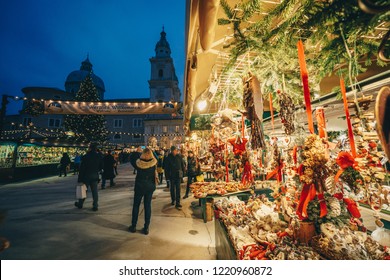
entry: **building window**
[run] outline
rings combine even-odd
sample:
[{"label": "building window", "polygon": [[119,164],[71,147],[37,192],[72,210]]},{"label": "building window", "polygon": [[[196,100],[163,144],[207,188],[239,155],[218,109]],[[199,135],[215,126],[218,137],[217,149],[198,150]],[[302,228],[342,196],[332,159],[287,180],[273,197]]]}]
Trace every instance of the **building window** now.
[{"label": "building window", "polygon": [[123,126],[123,120],[121,119],[114,119],[114,128],[122,128]]},{"label": "building window", "polygon": [[180,127],[178,126],[175,127],[175,132],[178,133],[179,133]]},{"label": "building window", "polygon": [[121,135],[117,133],[117,134],[114,135],[113,139],[116,140],[120,140],[121,139]]},{"label": "building window", "polygon": [[163,69],[159,69],[158,75],[161,79],[163,76]]},{"label": "building window", "polygon": [[162,128],[162,132],[165,133],[169,132],[168,131],[168,126],[163,126]]},{"label": "building window", "polygon": [[23,118],[23,126],[29,126],[32,122],[32,118]]},{"label": "building window", "polygon": [[61,126],[61,119],[54,119],[50,118],[49,121],[49,122],[48,126],[51,127],[57,127],[57,128]]},{"label": "building window", "polygon": [[155,132],[155,128],[156,127],[152,126],[150,128],[150,134],[152,134],[152,136]]},{"label": "building window", "polygon": [[143,126],[143,120],[141,119],[133,119],[133,128],[139,128]]},{"label": "building window", "polygon": [[141,137],[141,135],[139,134],[134,134],[133,137],[135,139],[140,139]]}]

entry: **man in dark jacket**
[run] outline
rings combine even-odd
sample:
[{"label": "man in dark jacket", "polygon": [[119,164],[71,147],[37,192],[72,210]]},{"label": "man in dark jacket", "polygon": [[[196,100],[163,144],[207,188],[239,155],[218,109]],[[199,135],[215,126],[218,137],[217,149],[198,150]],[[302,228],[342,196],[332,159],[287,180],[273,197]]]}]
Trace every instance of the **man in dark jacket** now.
[{"label": "man in dark jacket", "polygon": [[107,154],[104,156],[103,161],[103,169],[102,180],[102,184],[101,188],[104,189],[105,189],[106,180],[110,179],[110,187],[116,186],[115,185],[114,180],[115,176],[114,171],[114,166],[116,162],[112,154],[111,150],[108,150]]},{"label": "man in dark jacket", "polygon": [[62,175],[63,172],[65,177],[67,176],[67,169],[69,164],[70,166],[71,161],[69,155],[67,153],[63,153],[63,155],[61,159],[60,160],[60,164],[59,177],[63,176]]},{"label": "man in dark jacket", "polygon": [[167,161],[165,165],[166,171],[168,178],[166,179],[170,181],[171,204],[174,205],[177,209],[181,209],[182,207],[180,203],[180,184],[185,172],[185,165],[184,161],[182,157],[178,152],[177,148],[174,146],[171,147],[171,152],[168,156],[166,160]]},{"label": "man in dark jacket", "polygon": [[168,163],[167,159],[170,153],[170,151],[168,148],[164,153],[163,163],[164,175],[166,180],[167,186],[167,188],[171,189],[170,188],[170,183],[167,172],[168,168],[168,166],[167,168]]},{"label": "man in dark jacket", "polygon": [[188,151],[187,164],[187,179],[188,177],[186,191],[184,198],[183,196],[183,199],[189,198],[188,197],[190,189],[190,184],[191,186],[192,182],[196,182],[196,176],[197,176],[199,172],[198,167],[198,163],[197,159],[192,151]]},{"label": "man in dark jacket", "polygon": [[[87,154],[82,157],[81,161],[80,170],[78,178],[78,182],[84,183],[87,187],[89,187],[92,193],[93,199],[93,206],[92,210],[97,212],[98,208],[98,187],[99,173],[103,168],[103,162],[101,156],[97,151],[97,143],[91,143]],[[75,203],[75,207],[82,208],[85,199],[79,199],[79,201]]]}]

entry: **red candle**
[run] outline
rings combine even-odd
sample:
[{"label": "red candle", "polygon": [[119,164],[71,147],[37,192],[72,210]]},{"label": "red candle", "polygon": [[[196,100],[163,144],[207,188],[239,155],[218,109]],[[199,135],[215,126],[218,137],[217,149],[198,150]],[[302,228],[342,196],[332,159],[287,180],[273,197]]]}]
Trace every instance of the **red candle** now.
[{"label": "red candle", "polygon": [[304,51],[303,44],[301,40],[299,40],[297,45],[298,49],[298,56],[299,60],[301,77],[303,85],[304,97],[307,115],[308,121],[308,126],[310,133],[314,134],[314,128],[312,114],[311,106],[310,93],[308,82],[308,74],[306,66]]}]

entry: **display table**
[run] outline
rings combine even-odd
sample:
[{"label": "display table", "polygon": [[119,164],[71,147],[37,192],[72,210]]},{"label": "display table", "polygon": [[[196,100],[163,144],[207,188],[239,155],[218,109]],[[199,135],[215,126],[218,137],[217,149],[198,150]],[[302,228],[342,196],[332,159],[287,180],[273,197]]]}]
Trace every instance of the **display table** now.
[{"label": "display table", "polygon": [[250,191],[249,189],[247,190],[234,193],[229,193],[222,196],[218,195],[209,195],[203,198],[199,198],[199,204],[201,208],[202,216],[204,223],[207,223],[207,203],[211,203],[211,211],[213,208],[214,199],[216,199],[224,197],[228,197],[232,195],[234,195],[238,197],[238,198],[242,200],[246,200],[249,198],[251,189]]},{"label": "display table", "polygon": [[[201,208],[202,216],[204,223],[207,223],[207,204],[208,202],[213,204],[214,200],[219,198],[232,196],[233,195],[237,196],[240,200],[245,201],[249,198],[251,194],[251,190],[249,188],[248,190],[232,193],[228,193],[222,196],[218,195],[209,195],[203,198],[199,198],[199,204]],[[266,188],[262,188],[264,189],[258,189],[254,191],[256,195],[258,195],[265,194],[270,201],[274,200],[271,194],[273,190]]]}]

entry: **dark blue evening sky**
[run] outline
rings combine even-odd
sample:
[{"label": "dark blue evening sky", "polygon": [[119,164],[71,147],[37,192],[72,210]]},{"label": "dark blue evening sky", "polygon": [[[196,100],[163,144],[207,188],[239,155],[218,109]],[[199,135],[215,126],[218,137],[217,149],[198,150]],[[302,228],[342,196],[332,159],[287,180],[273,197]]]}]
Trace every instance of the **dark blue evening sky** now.
[{"label": "dark blue evening sky", "polygon": [[[23,96],[21,88],[31,86],[54,87],[64,90],[64,85],[67,75],[74,70],[78,70],[88,54],[95,74],[104,80],[106,90],[105,99],[149,97],[150,58],[155,55],[154,49],[164,25],[170,45],[177,75],[179,79],[179,86],[182,92],[184,71],[184,44],[185,0],[158,1],[154,0],[139,1],[127,0],[24,0],[13,1],[0,1],[0,94]],[[7,109],[7,114],[16,114],[20,108],[20,102],[11,101]]]}]

